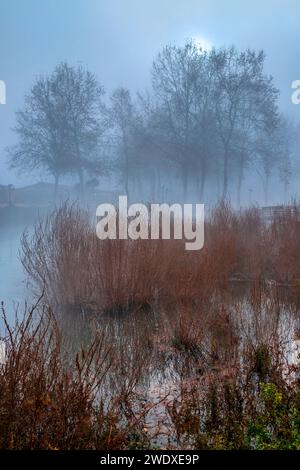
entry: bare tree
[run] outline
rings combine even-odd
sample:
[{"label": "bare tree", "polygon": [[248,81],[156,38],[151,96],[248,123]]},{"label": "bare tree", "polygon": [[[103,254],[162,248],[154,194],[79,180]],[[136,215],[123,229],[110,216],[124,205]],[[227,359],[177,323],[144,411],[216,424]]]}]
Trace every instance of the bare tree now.
[{"label": "bare tree", "polygon": [[213,68],[211,67],[210,54],[197,48],[198,54],[198,64],[197,77],[195,77],[194,102],[194,109],[193,113],[195,122],[195,130],[193,136],[193,156],[196,172],[197,192],[202,200],[204,193],[208,173],[213,171],[213,163],[218,157],[218,142],[216,138],[216,122],[214,98],[215,94],[214,89],[214,85]]},{"label": "bare tree", "polygon": [[295,170],[295,166],[297,158],[297,153],[298,149],[297,142],[297,131],[296,127],[293,122],[288,120],[282,115],[280,121],[280,126],[278,127],[279,137],[279,144],[281,151],[281,156],[279,166],[279,176],[283,185],[284,199],[287,203],[288,195],[288,191],[291,179],[293,174]]},{"label": "bare tree", "polygon": [[77,173],[80,180],[81,191],[83,191],[83,175],[85,170],[99,172],[104,168],[99,158],[100,146],[104,132],[107,126],[103,118],[103,105],[102,101],[103,89],[99,86],[95,76],[90,72],[81,67],[74,68],[62,62],[49,77],[42,77],[37,79],[30,92],[26,97],[24,109],[16,114],[16,123],[15,131],[18,137],[18,143],[9,149],[10,165],[23,171],[29,171],[40,169],[54,175],[56,191],[59,177],[67,173]]},{"label": "bare tree", "polygon": [[[226,198],[228,190],[229,172],[231,160],[235,152],[239,134],[243,137],[245,143],[252,140],[248,136],[248,132],[260,129],[266,129],[270,130],[276,125],[277,117],[277,103],[278,90],[274,87],[272,77],[265,76],[263,69],[265,57],[262,51],[258,53],[248,50],[240,53],[233,47],[229,49],[213,50],[211,54],[212,67],[214,66],[216,118],[218,134],[223,150],[223,198]],[[240,155],[240,166],[244,167],[245,157],[248,152],[243,151]],[[246,140],[245,132],[248,128]]]},{"label": "bare tree", "polygon": [[119,88],[111,95],[111,106],[109,110],[109,116],[112,128],[113,136],[113,145],[115,146],[118,158],[118,165],[123,176],[125,192],[129,197],[129,185],[130,167],[133,149],[134,118],[135,120],[134,109],[130,93],[127,89]]},{"label": "bare tree", "polygon": [[10,166],[29,173],[40,169],[47,172],[53,176],[55,181],[55,194],[57,191],[59,177],[65,173],[69,167],[69,156],[66,146],[66,140],[67,129],[62,114],[57,112],[57,107],[52,95],[50,80],[40,78],[33,86],[29,95],[25,97],[25,109],[16,113],[16,125],[14,130],[18,137],[18,143],[14,146],[8,149],[10,160]]},{"label": "bare tree", "polygon": [[208,53],[200,50],[193,42],[189,42],[183,47],[167,46],[158,56],[153,65],[152,76],[154,95],[157,105],[153,114],[157,130],[156,136],[164,149],[163,155],[171,162],[179,166],[182,175],[185,199],[189,182],[196,182],[199,193],[202,199],[207,178],[222,167],[223,188],[222,197],[227,197],[230,174],[238,173],[238,200],[240,204],[241,189],[246,167],[253,161],[255,154],[255,142],[257,142],[259,133],[271,132],[277,125],[277,90],[273,85],[272,79],[264,74],[264,54],[248,50],[240,53],[235,48],[214,50]]},{"label": "bare tree", "polygon": [[263,185],[264,193],[264,201],[267,206],[269,199],[269,186],[270,180],[275,168],[279,165],[282,160],[283,153],[281,133],[280,132],[280,126],[268,132],[262,133],[258,136],[256,143],[256,157],[258,161],[258,166],[256,166],[259,175],[261,176]]},{"label": "bare tree", "polygon": [[183,48],[174,46],[167,46],[163,50],[157,57],[153,64],[152,77],[153,88],[158,105],[156,116],[157,124],[161,132],[161,137],[164,141],[167,157],[172,163],[176,163],[180,168],[183,181],[184,198],[186,199],[189,179],[193,166],[196,125],[195,116],[195,98],[196,84],[202,65],[199,59],[199,50],[193,42],[188,42]]},{"label": "bare tree", "polygon": [[70,171],[78,173],[81,192],[83,192],[84,182],[84,170],[98,174],[106,173],[105,161],[100,159],[101,150],[104,153],[101,147],[104,143],[104,138],[108,125],[105,114],[105,109],[102,99],[104,92],[103,88],[97,82],[96,76],[82,67],[74,68],[65,63],[61,63],[55,70],[50,80],[53,94],[57,100],[58,107],[62,112],[66,121],[68,141],[67,145],[71,159]]}]

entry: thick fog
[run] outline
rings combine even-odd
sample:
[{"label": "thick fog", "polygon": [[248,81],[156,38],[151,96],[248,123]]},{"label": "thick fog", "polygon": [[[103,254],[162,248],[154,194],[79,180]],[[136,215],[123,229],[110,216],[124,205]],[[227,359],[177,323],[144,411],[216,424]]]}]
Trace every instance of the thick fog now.
[{"label": "thick fog", "polygon": [[[163,47],[169,44],[183,46],[186,40],[191,39],[201,44],[204,49],[234,46],[239,50],[250,48],[256,50],[262,49],[266,52],[265,72],[273,75],[275,84],[280,90],[279,104],[281,112],[297,121],[300,109],[291,103],[291,82],[300,78],[300,64],[298,59],[297,40],[299,36],[297,1],[280,2],[274,1],[243,3],[231,0],[227,2],[192,0],[185,2],[178,0],[154,1],[150,3],[136,0],[111,0],[54,0],[50,2],[7,0],[1,0],[1,25],[0,34],[1,80],[5,81],[7,90],[6,104],[0,106],[0,184],[22,186],[41,180],[52,180],[42,171],[18,174],[8,168],[6,147],[15,143],[17,137],[11,130],[15,123],[15,112],[23,106],[25,96],[37,76],[50,74],[58,63],[65,61],[71,66],[82,65],[94,73],[105,90],[107,99],[114,89],[121,86],[129,89],[134,99],[136,92],[142,92],[150,88],[152,62]],[[253,189],[257,176],[255,170],[250,177],[244,199],[263,202],[259,189]],[[116,186],[114,177],[103,182],[106,187]],[[297,185],[292,177],[290,193],[295,195]]]},{"label": "thick fog", "polygon": [[300,115],[299,0],[0,0],[0,450],[46,450],[47,460],[51,451],[97,449],[99,462],[134,464],[134,457],[114,457],[109,450],[151,450],[147,457],[170,458],[171,463],[197,463],[199,449],[225,449],[286,450],[300,449],[300,187]]}]

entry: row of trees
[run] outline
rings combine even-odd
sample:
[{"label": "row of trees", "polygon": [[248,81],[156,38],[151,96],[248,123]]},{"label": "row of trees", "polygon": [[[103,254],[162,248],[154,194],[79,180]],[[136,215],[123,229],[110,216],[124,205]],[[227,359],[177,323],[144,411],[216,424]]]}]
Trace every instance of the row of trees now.
[{"label": "row of trees", "polygon": [[167,46],[157,55],[152,68],[152,89],[133,100],[128,90],[121,88],[114,91],[109,100],[105,100],[104,91],[93,74],[81,67],[75,68],[65,63],[59,65],[50,76],[38,78],[26,98],[24,109],[17,113],[15,131],[18,137],[17,144],[9,149],[10,165],[21,170],[30,170],[42,169],[54,176],[56,188],[60,178],[67,174],[77,174],[83,191],[85,175],[102,176],[117,171],[121,178],[125,193],[130,195],[132,187],[146,181],[151,185],[153,199],[163,179],[171,184],[180,177],[184,198],[187,199],[189,190],[196,191],[199,199],[204,200],[207,182],[214,184],[222,198],[227,198],[229,185],[234,181],[237,189],[237,198],[240,203],[242,185],[248,169],[255,168],[263,180],[266,200],[268,196],[268,184],[274,168],[279,169],[286,192],[291,175],[291,158],[294,127],[278,113],[278,91],[273,84],[273,80],[264,73],[265,53],[248,50],[240,52],[233,48],[204,51],[191,41],[182,47]]}]

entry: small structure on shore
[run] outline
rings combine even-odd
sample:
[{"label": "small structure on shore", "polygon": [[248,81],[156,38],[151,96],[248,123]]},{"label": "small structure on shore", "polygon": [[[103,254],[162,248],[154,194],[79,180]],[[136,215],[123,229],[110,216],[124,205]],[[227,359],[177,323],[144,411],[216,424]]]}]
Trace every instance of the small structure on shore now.
[{"label": "small structure on shore", "polygon": [[282,218],[289,215],[297,216],[297,218],[300,222],[300,209],[298,205],[292,206],[294,205],[279,205],[275,206],[265,206],[260,209],[262,217],[266,222],[270,222],[275,218]]}]

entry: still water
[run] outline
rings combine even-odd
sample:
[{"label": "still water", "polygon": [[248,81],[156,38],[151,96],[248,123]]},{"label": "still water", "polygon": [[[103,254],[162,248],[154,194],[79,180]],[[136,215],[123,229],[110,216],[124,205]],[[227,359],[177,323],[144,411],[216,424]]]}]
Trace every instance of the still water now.
[{"label": "still water", "polygon": [[20,257],[21,244],[20,240],[25,230],[30,232],[37,218],[41,216],[39,212],[31,210],[30,211],[18,210],[14,208],[6,212],[4,217],[2,211],[0,219],[0,302],[3,302],[5,310],[9,320],[14,320],[16,309],[22,314],[26,301],[30,304],[31,298],[30,290],[27,286],[27,278],[22,265]]},{"label": "still water", "polygon": [[21,263],[19,249],[20,251],[20,238],[26,227],[22,224],[15,223],[17,224],[2,224],[0,227],[0,301],[4,303],[5,308],[8,313],[15,309],[19,305],[23,304],[28,297],[28,292],[26,288],[26,277]]}]

